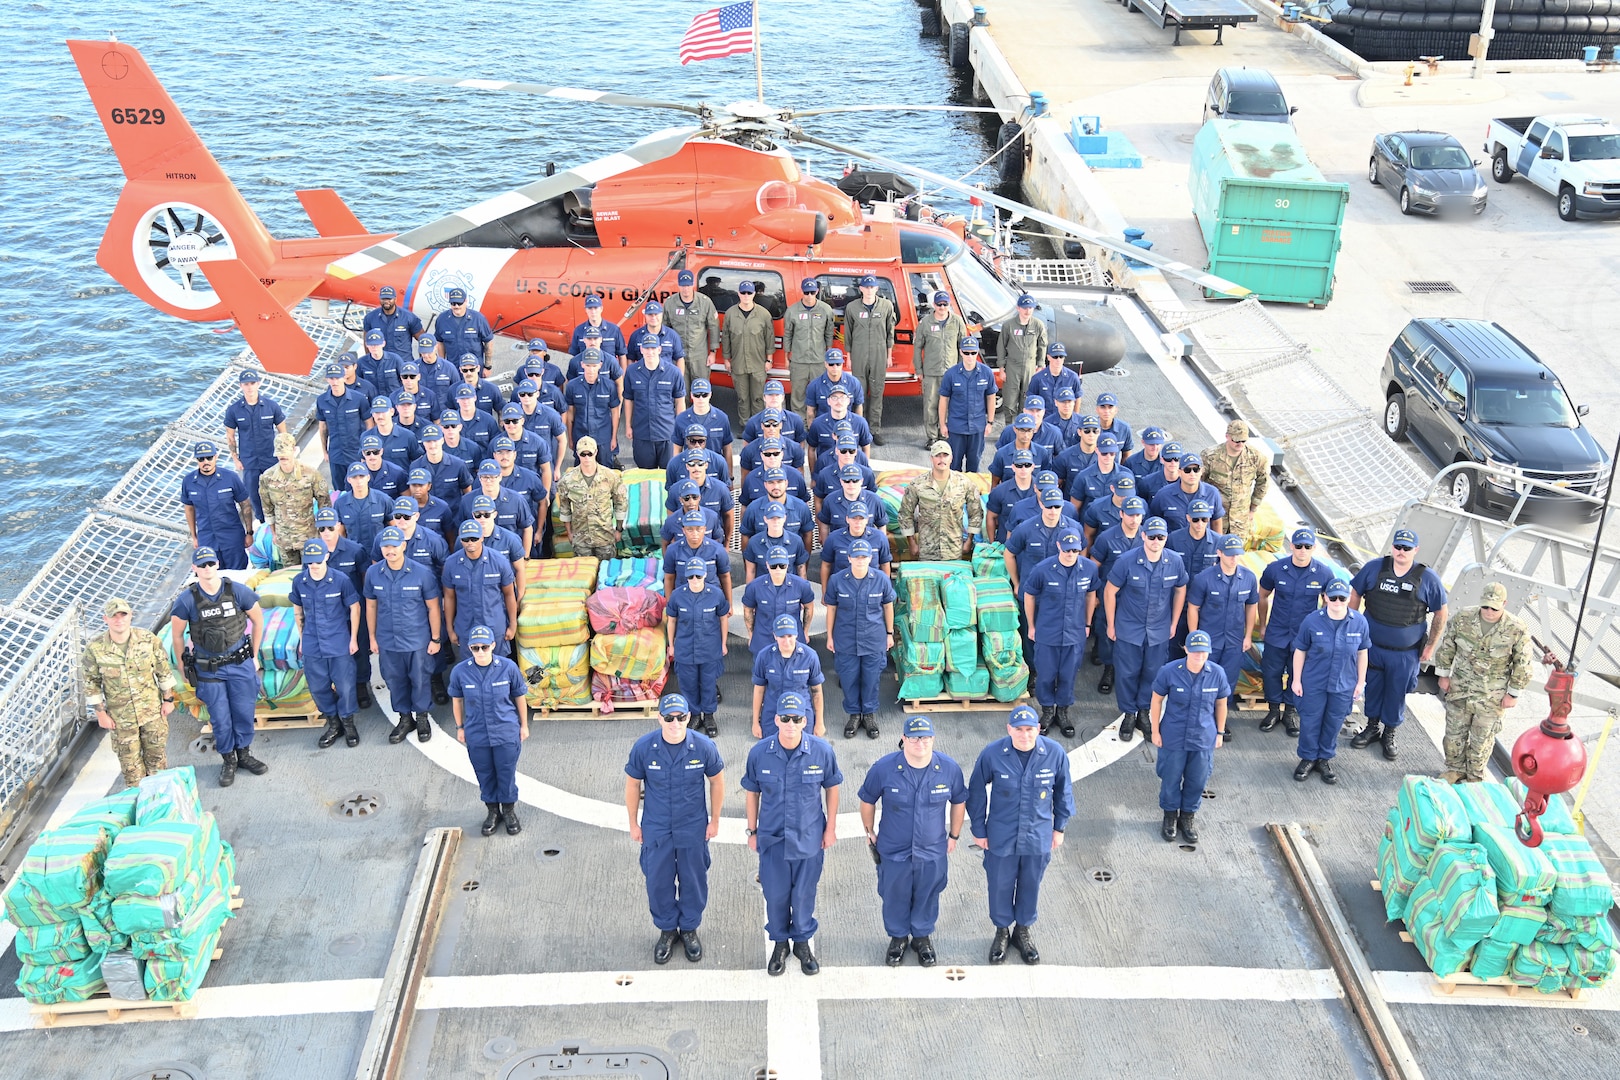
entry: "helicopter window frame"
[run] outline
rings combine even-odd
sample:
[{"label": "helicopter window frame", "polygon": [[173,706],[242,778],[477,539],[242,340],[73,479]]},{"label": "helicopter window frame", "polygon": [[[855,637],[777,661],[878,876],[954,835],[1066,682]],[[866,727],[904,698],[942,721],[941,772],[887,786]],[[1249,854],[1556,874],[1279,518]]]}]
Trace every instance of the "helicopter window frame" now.
[{"label": "helicopter window frame", "polygon": [[[822,287],[821,296],[833,309],[837,317],[842,318],[846,305],[859,299],[859,289],[857,283],[862,275],[822,274],[816,275]],[[899,305],[892,281],[886,277],[872,275],[878,277],[877,295],[890,301],[899,311]]]},{"label": "helicopter window frame", "polygon": [[699,283],[698,291],[710,299],[719,313],[723,314],[738,303],[736,286],[746,279],[756,285],[755,303],[767,310],[777,320],[784,318],[787,311],[786,289],[782,275],[776,271],[709,266],[693,271]]},{"label": "helicopter window frame", "polygon": [[981,317],[982,325],[991,325],[1002,321],[1015,313],[1017,294],[971,252],[965,252],[962,256],[946,264],[942,269],[965,316],[970,311],[976,311]]}]

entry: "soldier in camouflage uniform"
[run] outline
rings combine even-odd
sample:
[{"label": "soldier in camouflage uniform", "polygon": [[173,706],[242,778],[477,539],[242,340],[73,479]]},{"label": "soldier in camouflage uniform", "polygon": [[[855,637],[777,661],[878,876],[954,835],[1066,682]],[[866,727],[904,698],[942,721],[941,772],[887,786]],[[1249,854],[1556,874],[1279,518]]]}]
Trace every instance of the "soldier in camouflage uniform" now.
[{"label": "soldier in camouflage uniform", "polygon": [[[708,378],[720,340],[718,313],[712,300],[695,290],[695,276],[690,270],[681,270],[677,278],[677,295],[664,300],[665,324],[680,337],[686,354],[684,376],[689,381]],[[681,370],[683,365],[677,362],[676,369]]]},{"label": "soldier in camouflage uniform", "polygon": [[1264,500],[1269,482],[1269,467],[1263,453],[1247,444],[1250,434],[1246,421],[1234,420],[1229,423],[1224,443],[1206,450],[1202,456],[1205,481],[1219,490],[1226,506],[1225,524],[1213,523],[1211,527],[1227,534],[1247,537],[1251,529],[1253,514]]},{"label": "soldier in camouflage uniform", "polygon": [[566,470],[557,485],[555,502],[558,520],[565,524],[567,537],[576,556],[592,556],[602,559],[614,559],[628,507],[627,492],[620,472],[600,465],[597,458],[598,448],[595,438],[586,435],[578,441],[576,448],[579,464]]},{"label": "soldier in camouflage uniform", "polygon": [[1447,624],[1443,639],[1433,658],[1444,698],[1446,725],[1443,746],[1446,768],[1441,778],[1453,783],[1482,781],[1495,739],[1502,727],[1504,709],[1514,707],[1531,678],[1531,636],[1522,619],[1503,610],[1508,596],[1504,586],[1493,581],[1483,588],[1480,606],[1466,609]]},{"label": "soldier in camouflage uniform", "polygon": [[983,526],[984,505],[977,484],[968,475],[950,470],[952,452],[949,444],[941,439],[931,445],[932,471],[906,487],[898,514],[901,534],[909,538],[910,551],[915,558],[932,561],[965,559],[971,555],[972,540],[963,541],[962,528],[964,510],[971,533],[977,533]]},{"label": "soldier in camouflage uniform", "polygon": [[276,436],[274,447],[278,463],[261,474],[259,481],[260,501],[275,544],[281,550],[283,562],[290,564],[293,558],[301,559],[305,541],[318,537],[314,521],[316,510],[331,505],[331,487],[324,470],[315,470],[299,464],[297,440],[289,432]]},{"label": "soldier in camouflage uniform", "polygon": [[131,627],[132,609],[128,601],[114,597],[104,604],[104,617],[109,630],[89,641],[80,660],[87,686],[87,702],[93,707],[98,725],[112,732],[110,739],[119,761],[125,786],[135,786],[146,776],[166,768],[167,718],[174,708],[176,680],[161,642],[151,631]]}]

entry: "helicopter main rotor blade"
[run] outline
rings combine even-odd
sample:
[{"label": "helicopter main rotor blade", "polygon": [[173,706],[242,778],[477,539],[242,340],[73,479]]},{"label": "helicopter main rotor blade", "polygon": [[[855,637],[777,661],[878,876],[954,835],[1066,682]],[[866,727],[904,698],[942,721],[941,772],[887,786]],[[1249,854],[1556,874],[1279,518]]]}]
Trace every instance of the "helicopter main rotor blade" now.
[{"label": "helicopter main rotor blade", "polygon": [[645,137],[626,150],[568,169],[440,218],[329,264],[326,270],[340,280],[361,276],[399,259],[413,256],[426,249],[446,244],[470,230],[567,193],[673,155],[704,128],[684,127],[667,129]]},{"label": "helicopter main rotor blade", "polygon": [[1001,110],[994,107],[986,107],[928,104],[852,104],[804,110],[793,110],[786,115],[793,118],[841,113],[889,111],[896,112],[943,112],[1000,114]]},{"label": "helicopter main rotor blade", "polygon": [[1010,211],[1021,213],[1029,220],[1035,221],[1192,282],[1209,291],[1237,298],[1249,295],[1251,290],[1225,279],[1176,260],[1130,245],[1122,238],[1115,238],[1099,233],[1080,224],[1045,212],[990,191],[877,154],[811,136],[798,129],[790,129],[787,135],[794,140],[814,145],[897,172],[917,176],[932,184],[966,197],[975,198]]},{"label": "helicopter main rotor blade", "polygon": [[702,116],[709,112],[703,105],[649,99],[607,91],[521,82],[470,78],[458,78],[412,75],[384,75],[376,78],[381,81],[458,87],[503,92],[512,92],[619,106],[667,109]]}]

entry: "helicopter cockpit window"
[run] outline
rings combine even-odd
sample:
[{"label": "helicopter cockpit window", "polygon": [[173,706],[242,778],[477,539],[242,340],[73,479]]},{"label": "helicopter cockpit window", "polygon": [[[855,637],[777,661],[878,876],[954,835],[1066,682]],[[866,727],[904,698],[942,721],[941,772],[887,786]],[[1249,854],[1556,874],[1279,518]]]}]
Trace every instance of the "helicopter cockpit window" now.
[{"label": "helicopter cockpit window", "polygon": [[944,287],[941,275],[937,272],[909,271],[908,276],[911,286],[914,315],[919,325],[931,310],[932,295]]},{"label": "helicopter cockpit window", "polygon": [[971,254],[965,253],[947,265],[944,272],[951,282],[956,297],[964,312],[975,311],[982,315],[985,325],[993,324],[1014,313],[1017,295]]},{"label": "helicopter cockpit window", "polygon": [[[822,285],[821,298],[833,308],[836,314],[842,316],[846,304],[859,301],[860,295],[857,283],[859,277],[831,274],[819,274],[818,278]],[[898,306],[892,282],[885,278],[878,278],[877,294]]]},{"label": "helicopter cockpit window", "polygon": [[752,281],[756,288],[755,302],[769,311],[773,318],[780,319],[786,314],[787,303],[782,277],[774,271],[746,270],[717,267],[708,267],[697,271],[700,292],[709,298],[719,312],[724,313],[737,303],[737,285],[746,280]]},{"label": "helicopter cockpit window", "polygon": [[902,228],[900,234],[902,262],[908,265],[936,265],[946,263],[965,250],[964,244],[949,234]]}]

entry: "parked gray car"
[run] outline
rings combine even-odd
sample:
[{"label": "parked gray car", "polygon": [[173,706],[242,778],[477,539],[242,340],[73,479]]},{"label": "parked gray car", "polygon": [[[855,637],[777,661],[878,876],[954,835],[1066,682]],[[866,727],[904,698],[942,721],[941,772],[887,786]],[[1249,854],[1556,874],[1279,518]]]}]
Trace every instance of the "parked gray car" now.
[{"label": "parked gray car", "polygon": [[1375,186],[1384,186],[1395,196],[1402,214],[1422,213],[1431,214],[1454,213],[1470,210],[1477,215],[1484,210],[1487,200],[1487,188],[1472,159],[1460,142],[1448,134],[1421,130],[1379,134],[1373,141],[1368,170],[1368,181]]}]

